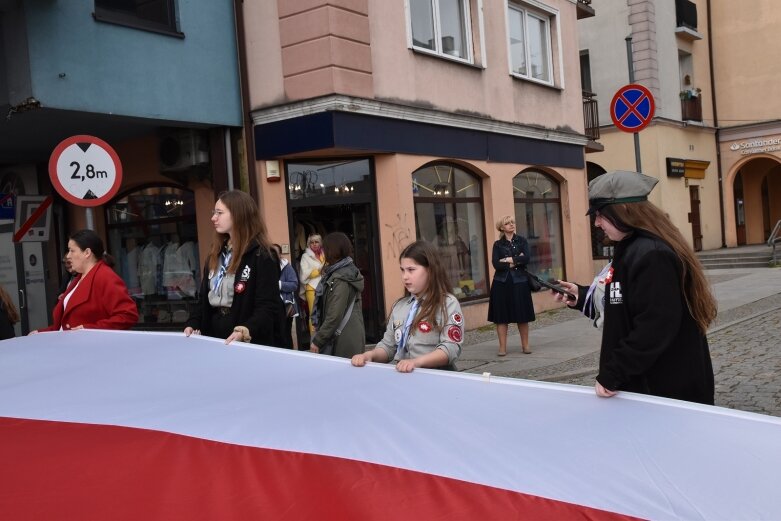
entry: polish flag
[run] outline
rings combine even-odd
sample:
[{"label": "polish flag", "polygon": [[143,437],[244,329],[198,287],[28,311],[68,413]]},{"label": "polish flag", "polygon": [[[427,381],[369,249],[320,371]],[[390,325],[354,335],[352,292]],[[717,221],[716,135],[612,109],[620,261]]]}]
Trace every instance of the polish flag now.
[{"label": "polish flag", "polygon": [[0,342],[0,518],[11,520],[145,520],[316,519],[320,520],[481,519],[781,519],[778,478],[781,461],[781,419],[767,416],[625,393],[610,399],[598,399],[591,388],[428,370],[403,375],[387,364],[353,368],[346,359],[237,343],[226,347],[221,340],[170,333],[71,331],[41,334]]}]

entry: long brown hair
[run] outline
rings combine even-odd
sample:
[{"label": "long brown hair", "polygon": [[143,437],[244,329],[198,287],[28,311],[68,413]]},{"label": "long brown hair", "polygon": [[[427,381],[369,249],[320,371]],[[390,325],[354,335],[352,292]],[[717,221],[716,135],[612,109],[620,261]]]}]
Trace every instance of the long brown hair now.
[{"label": "long brown hair", "polygon": [[449,292],[449,285],[448,278],[440,259],[440,255],[435,246],[426,241],[419,240],[405,247],[399,257],[399,261],[406,258],[427,269],[428,273],[427,286],[420,296],[421,300],[420,309],[410,328],[413,334],[420,322],[427,321],[437,326],[443,326],[436,321],[436,316],[439,311],[443,319],[447,321],[446,298]]},{"label": "long brown hair", "polygon": [[600,213],[621,231],[626,232],[636,229],[643,230],[660,238],[672,249],[682,263],[681,284],[687,306],[701,333],[705,334],[711,322],[715,319],[717,312],[717,303],[713,295],[699,260],[678,229],[660,209],[648,201],[609,205],[599,209]]},{"label": "long brown hair", "polygon": [[[220,193],[217,200],[226,206],[231,215],[232,223],[232,245],[233,254],[227,270],[228,273],[235,274],[239,266],[242,257],[253,242],[255,242],[272,257],[277,257],[271,254],[271,244],[268,238],[266,226],[261,217],[257,204],[247,193],[237,190],[233,190]],[[215,232],[215,236],[210,249],[208,264],[209,269],[213,271],[217,269],[220,253],[227,241],[231,236],[225,233],[219,233]]]},{"label": "long brown hair", "polygon": [[13,302],[11,297],[5,290],[1,285],[0,288],[0,302],[2,303],[2,307],[3,311],[7,314],[9,321],[12,325],[17,323],[20,319],[19,314]]}]

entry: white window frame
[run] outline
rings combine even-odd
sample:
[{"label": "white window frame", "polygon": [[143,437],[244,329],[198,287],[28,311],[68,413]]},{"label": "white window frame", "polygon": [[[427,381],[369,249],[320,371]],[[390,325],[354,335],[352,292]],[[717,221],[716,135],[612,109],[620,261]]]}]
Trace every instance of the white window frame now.
[{"label": "white window frame", "polygon": [[[562,62],[561,32],[559,26],[559,11],[534,0],[517,1],[513,0],[505,0],[505,13],[507,36],[508,69],[511,76],[545,85],[554,86],[558,77],[558,86],[563,88],[564,84],[561,66]],[[547,48],[545,57],[548,63],[549,77],[547,81],[533,77],[531,73],[531,62],[528,27],[527,21],[529,17],[545,22]],[[509,10],[517,11],[522,14],[525,57],[528,70],[526,75],[516,72],[513,67],[510,38],[511,32]],[[553,29],[555,29],[555,35],[557,39],[558,57],[557,64],[553,59],[553,42],[554,34]]]},{"label": "white window frame", "polygon": [[[407,38],[408,48],[415,51],[464,63],[474,64],[473,38],[471,18],[471,6],[472,0],[464,0],[462,15],[464,20],[465,36],[466,57],[464,58],[448,54],[443,51],[441,47],[441,20],[439,6],[440,0],[428,0],[432,5],[432,13],[434,20],[434,38],[435,48],[434,50],[423,47],[415,46],[412,31],[412,18],[410,0],[405,0],[405,10],[407,25]],[[482,18],[482,0],[478,0],[478,14]],[[481,40],[482,55],[485,55],[484,45]]]}]

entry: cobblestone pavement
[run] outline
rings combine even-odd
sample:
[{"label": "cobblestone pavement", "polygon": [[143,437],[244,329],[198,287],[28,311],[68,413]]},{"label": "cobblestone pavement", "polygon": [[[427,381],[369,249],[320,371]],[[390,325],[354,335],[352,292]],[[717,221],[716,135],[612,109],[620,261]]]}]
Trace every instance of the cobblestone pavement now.
[{"label": "cobblestone pavement", "polygon": [[[716,386],[716,405],[777,416],[781,416],[781,293],[719,313],[708,335],[714,367]],[[597,372],[599,352],[595,352],[557,364],[501,375],[511,377],[592,386]],[[538,314],[538,320],[531,325],[532,329],[556,324],[567,320],[582,319],[580,313],[570,310],[555,310]],[[482,342],[496,336],[495,330],[491,326],[468,332],[466,343]],[[724,275],[711,283],[724,281],[730,275]]]}]

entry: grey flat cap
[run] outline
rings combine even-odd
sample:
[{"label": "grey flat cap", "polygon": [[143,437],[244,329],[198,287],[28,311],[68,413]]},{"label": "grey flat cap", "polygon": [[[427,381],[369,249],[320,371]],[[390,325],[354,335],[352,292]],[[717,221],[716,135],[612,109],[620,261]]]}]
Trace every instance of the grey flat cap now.
[{"label": "grey flat cap", "polygon": [[592,214],[601,208],[610,204],[638,202],[647,200],[647,196],[658,182],[656,178],[635,172],[617,170],[603,174],[591,181],[588,188],[589,208],[587,215]]}]

